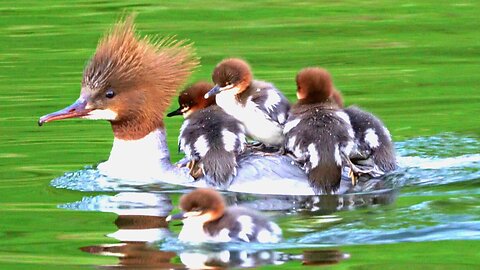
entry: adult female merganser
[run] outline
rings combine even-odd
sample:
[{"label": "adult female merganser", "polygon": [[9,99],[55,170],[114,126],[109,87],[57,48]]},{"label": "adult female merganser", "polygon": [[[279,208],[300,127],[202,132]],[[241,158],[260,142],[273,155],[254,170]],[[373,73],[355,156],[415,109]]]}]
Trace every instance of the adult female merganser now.
[{"label": "adult female merganser", "polygon": [[275,243],[280,241],[281,237],[281,231],[280,227],[252,210],[237,206],[226,208],[223,197],[217,192],[211,189],[197,189],[190,193],[182,196],[180,200],[180,207],[184,213],[177,214],[167,217],[167,221],[174,219],[181,219],[184,225],[178,237],[180,241],[197,243],[206,242],[224,242],[239,241],[248,242]]},{"label": "adult female merganser", "polygon": [[317,191],[328,193],[332,193],[338,189],[341,179],[343,166],[350,165],[349,156],[353,149],[354,143],[354,134],[347,115],[333,102],[328,98],[332,95],[333,88],[329,74],[326,70],[319,68],[305,68],[298,73],[296,78],[298,102],[292,106],[284,131],[285,135],[285,150],[290,153],[300,162],[304,164],[304,169],[313,188]]},{"label": "adult female merganser", "polygon": [[[168,39],[160,42],[154,42],[136,36],[132,19],[128,19],[124,22],[120,22],[99,43],[95,54],[85,68],[80,96],[76,102],[62,110],[42,116],[39,120],[39,125],[52,121],[70,118],[103,119],[111,123],[114,135],[114,142],[108,160],[96,166],[100,173],[112,178],[151,183],[157,181],[195,187],[208,187],[207,183],[201,179],[194,180],[189,174],[188,169],[178,167],[171,163],[166,137],[163,116],[171,100],[198,62],[193,55],[191,47],[181,42],[174,42]],[[283,155],[274,155],[266,156],[248,153],[239,156],[237,174],[228,190],[238,192],[268,194],[311,195],[315,194],[309,185],[305,174],[291,158]]]},{"label": "adult female merganser", "polygon": [[225,113],[220,107],[216,106],[214,98],[204,99],[204,95],[214,86],[204,82],[199,82],[188,87],[180,93],[179,98],[180,108],[166,116],[171,116],[175,114],[183,114],[186,119],[181,127],[179,137],[179,149],[183,151],[186,155],[191,174],[195,179],[204,176],[205,180],[209,185],[217,187],[228,188],[236,172],[238,166],[237,161],[238,155],[243,152],[246,144],[245,133],[243,125],[231,115]]},{"label": "adult female merganser", "polygon": [[[350,106],[342,109],[348,116],[355,135],[355,146],[356,152],[351,154],[350,158],[353,163],[367,174],[373,177],[377,177],[383,175],[388,172],[395,170],[397,166],[396,162],[395,151],[391,136],[389,131],[378,117],[355,106]],[[331,99],[341,107],[343,107],[343,99],[341,93],[334,88],[332,92]]]},{"label": "adult female merganser", "polygon": [[[192,55],[191,47],[181,42],[174,42],[168,39],[160,42],[153,42],[135,35],[132,19],[119,23],[99,43],[95,54],[85,68],[80,96],[76,102],[62,110],[43,116],[39,120],[40,125],[51,121],[69,118],[103,119],[111,123],[114,135],[114,141],[108,160],[97,166],[97,171],[111,179],[98,179],[104,184],[118,178],[134,184],[162,182],[194,187],[205,187],[210,186],[202,179],[193,180],[187,168],[179,168],[171,163],[163,120],[163,116],[176,92],[186,79],[198,62]],[[230,191],[246,193],[292,195],[315,195],[304,172],[290,157],[283,155],[259,155],[247,151],[239,156],[237,173],[228,189]],[[338,192],[348,192],[351,188],[350,183],[342,180],[342,189]],[[357,184],[356,190],[361,190]]]},{"label": "adult female merganser", "polygon": [[233,116],[244,124],[248,136],[262,143],[266,146],[280,147],[284,143],[283,128],[290,105],[288,101],[284,95],[270,83],[254,80],[252,78],[252,73],[250,67],[243,59],[231,58],[221,61],[215,68],[212,75],[212,80],[216,85],[210,92],[205,95],[205,99],[216,94],[216,103],[227,113]]}]

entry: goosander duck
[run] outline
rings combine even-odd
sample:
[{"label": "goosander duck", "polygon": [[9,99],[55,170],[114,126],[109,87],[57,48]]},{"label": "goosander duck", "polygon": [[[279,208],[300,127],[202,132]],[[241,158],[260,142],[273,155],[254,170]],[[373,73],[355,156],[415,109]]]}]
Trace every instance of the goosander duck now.
[{"label": "goosander duck", "polygon": [[235,206],[226,208],[223,197],[217,192],[211,189],[197,189],[190,193],[182,196],[180,200],[180,207],[183,212],[179,214],[168,216],[167,221],[175,219],[181,219],[184,224],[178,237],[180,241],[197,243],[206,242],[228,242],[235,241],[269,243],[275,243],[280,241],[281,237],[281,230],[278,225],[268,220],[254,211],[243,207]]},{"label": "goosander duck", "polygon": [[[101,185],[110,183],[117,178],[135,184],[167,183],[192,187],[206,187],[210,186],[202,179],[193,180],[187,168],[179,168],[171,163],[163,117],[172,99],[198,62],[193,55],[192,48],[183,42],[174,42],[168,39],[160,42],[154,42],[136,35],[132,19],[128,19],[124,22],[119,22],[99,43],[96,51],[84,71],[80,96],[73,104],[61,110],[42,116],[39,120],[39,125],[56,120],[71,118],[102,119],[110,122],[114,133],[113,145],[108,160],[97,165],[97,171],[108,178],[91,179]],[[242,193],[291,195],[316,195],[309,183],[306,174],[291,158],[285,155],[260,155],[247,151],[239,156],[237,173],[227,190]],[[350,182],[342,181],[346,185],[339,192],[347,192],[351,190]]]},{"label": "goosander duck", "polygon": [[278,147],[283,145],[284,137],[282,131],[290,106],[289,102],[286,98],[273,84],[261,81],[253,80],[250,67],[244,60],[236,58],[230,58],[222,61],[215,67],[212,76],[212,80],[216,84],[214,88],[204,96],[207,98],[216,94],[216,102],[224,111],[237,119],[244,124],[248,136],[262,143],[266,146]]},{"label": "goosander duck", "polygon": [[[397,168],[394,145],[389,131],[378,117],[355,106],[350,106],[342,109],[348,116],[354,132],[355,140],[355,146],[356,152],[351,154],[350,158],[357,167],[362,167],[366,173],[373,177],[378,177]],[[343,99],[341,94],[337,89],[333,89],[331,99],[341,107],[343,107]]]},{"label": "goosander duck", "polygon": [[320,68],[305,68],[298,73],[296,77],[298,102],[292,106],[284,131],[285,135],[285,150],[291,154],[300,162],[304,164],[304,169],[313,188],[318,192],[330,194],[338,189],[341,179],[343,166],[351,165],[348,158],[353,149],[354,143],[354,134],[347,115],[333,102],[329,99],[333,89],[329,73],[325,70]]},{"label": "goosander duck", "polygon": [[244,151],[246,142],[243,125],[231,115],[225,113],[220,107],[216,106],[214,98],[204,99],[204,95],[214,86],[204,82],[199,82],[188,87],[180,93],[179,98],[180,108],[166,116],[171,116],[175,114],[183,114],[185,120],[180,130],[179,139],[179,149],[185,153],[187,159],[191,174],[195,179],[204,176],[206,182],[211,186],[227,188],[236,174],[237,166],[237,156]]}]

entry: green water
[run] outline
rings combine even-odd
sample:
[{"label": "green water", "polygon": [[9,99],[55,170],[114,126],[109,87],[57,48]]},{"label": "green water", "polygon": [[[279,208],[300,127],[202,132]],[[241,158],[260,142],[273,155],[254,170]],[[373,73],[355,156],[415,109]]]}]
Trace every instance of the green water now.
[{"label": "green water", "polygon": [[[392,181],[403,187],[389,202],[361,207],[344,207],[339,211],[291,212],[287,215],[273,214],[284,231],[285,241],[278,251],[300,255],[305,250],[335,250],[343,260],[329,266],[333,268],[378,269],[476,269],[480,263],[480,177],[478,160],[480,127],[480,64],[480,4],[476,1],[384,1],[246,1],[225,3],[220,1],[1,1],[0,6],[0,183],[0,269],[71,269],[128,263],[114,256],[94,255],[79,248],[120,243],[117,239],[105,236],[118,230],[117,214],[96,211],[77,211],[59,206],[80,201],[85,197],[112,196],[116,193],[91,193],[52,188],[49,182],[67,171],[73,171],[106,159],[110,150],[112,137],[109,123],[80,120],[59,122],[43,128],[36,127],[37,117],[69,104],[78,97],[83,67],[94,51],[99,38],[126,10],[137,12],[137,27],[142,34],[174,35],[193,41],[203,64],[189,80],[208,79],[215,64],[225,57],[237,56],[249,60],[256,77],[272,82],[294,101],[294,75],[305,66],[322,66],[329,69],[348,104],[357,104],[379,116],[390,129],[401,156],[421,159],[417,160],[402,159],[407,165]],[[167,262],[180,264],[181,260],[175,250],[170,254],[168,242],[135,249],[138,258],[165,257]],[[168,118],[166,122],[172,154],[176,152],[176,139],[181,120]],[[282,268],[302,268],[302,262],[291,257]],[[179,231],[179,227],[172,227],[173,235]],[[450,166],[452,160],[458,160],[457,166]],[[179,196],[172,196],[174,204]]]}]

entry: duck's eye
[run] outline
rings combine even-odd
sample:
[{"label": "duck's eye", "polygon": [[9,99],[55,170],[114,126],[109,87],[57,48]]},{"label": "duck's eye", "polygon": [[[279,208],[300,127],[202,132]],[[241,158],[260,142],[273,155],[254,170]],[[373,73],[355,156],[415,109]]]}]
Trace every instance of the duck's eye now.
[{"label": "duck's eye", "polygon": [[108,89],[105,95],[107,98],[113,98],[115,95],[114,91],[110,89],[109,91]]}]

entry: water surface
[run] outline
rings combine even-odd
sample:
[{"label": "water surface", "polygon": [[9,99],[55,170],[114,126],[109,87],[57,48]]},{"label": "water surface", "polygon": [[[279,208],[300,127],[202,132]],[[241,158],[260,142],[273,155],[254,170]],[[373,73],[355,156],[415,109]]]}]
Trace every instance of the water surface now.
[{"label": "water surface", "polygon": [[[212,265],[300,268],[304,265],[323,265],[335,268],[403,269],[407,268],[476,269],[480,263],[480,208],[479,125],[480,37],[479,4],[473,0],[458,3],[432,1],[398,2],[321,2],[263,1],[218,3],[213,1],[165,2],[125,1],[97,1],[1,1],[0,9],[0,236],[3,241],[0,250],[0,269],[68,269],[119,266],[135,268],[142,266],[180,268],[206,262]],[[70,181],[60,188],[51,186],[51,181],[69,172],[83,173],[96,171],[83,169],[106,159],[111,146],[111,130],[108,123],[80,120],[65,121],[38,128],[36,122],[39,116],[68,105],[78,97],[83,67],[93,52],[99,37],[126,10],[137,11],[138,28],[142,34],[176,35],[193,41],[203,64],[192,76],[190,81],[209,78],[214,65],[224,57],[241,56],[250,62],[257,77],[275,83],[293,102],[295,88],[294,76],[299,69],[306,66],[320,65],[329,69],[348,104],[356,104],[378,115],[388,126],[395,140],[401,168],[387,177],[388,189],[376,193],[298,198],[248,196],[240,194],[226,194],[228,201],[259,209],[280,224],[285,239],[278,245],[249,245],[243,244],[186,246],[175,240],[181,226],[166,225],[164,218],[172,209],[176,212],[179,195],[189,190],[172,186],[136,186],[122,185],[122,189],[86,191],[83,181]],[[171,151],[175,160],[180,158],[175,146],[181,119],[168,119],[166,123]]]}]

